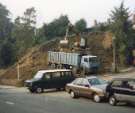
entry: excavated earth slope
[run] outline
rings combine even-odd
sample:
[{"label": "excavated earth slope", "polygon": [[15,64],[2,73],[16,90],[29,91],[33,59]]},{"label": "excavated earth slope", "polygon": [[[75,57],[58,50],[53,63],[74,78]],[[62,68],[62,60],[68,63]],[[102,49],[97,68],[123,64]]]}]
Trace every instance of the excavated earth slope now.
[{"label": "excavated earth slope", "polygon": [[[29,49],[26,53],[19,61],[20,80],[17,80],[17,63],[10,67],[6,69],[1,69],[0,72],[0,84],[13,85],[23,85],[21,84],[25,81],[24,80],[32,78],[33,76],[38,70],[47,69],[47,51],[51,50],[56,51],[59,49],[59,39],[56,39],[49,42],[43,44],[39,46]],[[88,54],[97,55],[100,59],[101,63],[101,67],[100,72],[103,72],[110,71],[112,63],[112,35],[109,33],[90,33],[88,34],[84,34],[83,36],[87,41],[87,49],[85,50]],[[75,41],[75,37],[71,37],[69,42],[69,46],[73,46],[73,41]],[[67,49],[69,52],[71,48],[69,50]]]}]

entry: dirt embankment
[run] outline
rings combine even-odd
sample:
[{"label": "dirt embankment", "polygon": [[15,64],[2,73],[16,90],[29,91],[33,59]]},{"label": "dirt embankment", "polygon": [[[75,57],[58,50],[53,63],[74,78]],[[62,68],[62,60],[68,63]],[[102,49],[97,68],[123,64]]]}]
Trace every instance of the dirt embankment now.
[{"label": "dirt embankment", "polygon": [[[18,63],[15,64],[7,69],[3,70],[0,70],[0,84],[13,85],[18,85],[22,84],[24,80],[32,78],[35,73],[39,70],[46,69],[47,67],[47,51],[52,50],[58,50],[59,46],[59,40],[57,39],[41,45],[33,48],[29,50],[28,51],[19,61],[19,63],[20,79],[18,82],[17,77],[17,67]],[[110,69],[112,62],[112,35],[109,33],[90,33],[92,34],[87,34],[83,36],[87,41],[87,53],[91,54],[96,55],[100,58],[102,70],[110,70]],[[75,37],[73,37],[69,42],[71,47],[73,46],[73,42],[75,39]]]},{"label": "dirt embankment", "polygon": [[[24,80],[32,78],[35,73],[39,70],[46,69],[47,67],[47,51],[50,50],[54,50],[52,49],[57,48],[58,42],[58,40],[53,40],[55,41],[52,41],[48,43],[35,47],[29,50],[28,51],[19,61],[20,62],[18,62],[12,66],[6,69],[1,69],[0,72],[0,84],[13,85],[20,85],[18,86],[22,85],[22,84]],[[18,70],[17,72],[18,67],[18,63],[19,63],[19,67],[20,79],[19,81],[17,80],[18,76],[17,77]]]}]

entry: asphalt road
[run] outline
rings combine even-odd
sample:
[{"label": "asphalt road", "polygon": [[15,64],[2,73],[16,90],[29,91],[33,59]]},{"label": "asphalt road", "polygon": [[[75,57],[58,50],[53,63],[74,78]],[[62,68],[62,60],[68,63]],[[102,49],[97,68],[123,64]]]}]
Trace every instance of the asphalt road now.
[{"label": "asphalt road", "polygon": [[65,92],[59,92],[51,91],[41,94],[30,94],[26,89],[22,88],[13,88],[3,87],[5,88],[0,88],[0,113],[134,113],[135,111],[135,106],[129,106],[121,105],[114,107],[104,102],[102,103],[95,103],[93,102],[89,99],[82,98],[76,99],[71,99],[69,95]]}]

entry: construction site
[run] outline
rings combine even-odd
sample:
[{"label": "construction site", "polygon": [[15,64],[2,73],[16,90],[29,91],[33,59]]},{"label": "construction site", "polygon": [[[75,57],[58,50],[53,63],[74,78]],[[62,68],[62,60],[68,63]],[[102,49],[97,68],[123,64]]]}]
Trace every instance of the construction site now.
[{"label": "construction site", "polygon": [[[33,48],[29,50],[28,51],[17,63],[7,69],[0,70],[0,77],[2,78],[0,82],[0,83],[5,84],[12,85],[21,84],[27,79],[28,79],[32,78],[35,73],[39,70],[46,69],[48,68],[48,51],[58,51],[75,52],[82,52],[82,50],[86,53],[98,56],[98,57],[100,61],[100,69],[99,73],[111,72],[112,62],[113,62],[112,43],[112,34],[108,32],[104,32],[106,33],[91,33],[80,35],[86,40],[86,45],[85,52],[84,49],[78,49],[78,47],[77,46],[73,47],[74,44],[78,38],[77,39],[75,34],[75,36],[68,37],[68,47],[60,48],[60,40],[63,38],[60,38],[47,42],[46,43],[39,46]],[[18,76],[18,68],[19,70],[19,79]]]}]

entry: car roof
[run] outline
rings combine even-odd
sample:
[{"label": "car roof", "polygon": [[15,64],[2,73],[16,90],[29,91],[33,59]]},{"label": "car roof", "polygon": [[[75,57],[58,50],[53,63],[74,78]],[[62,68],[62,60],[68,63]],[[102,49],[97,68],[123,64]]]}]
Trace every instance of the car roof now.
[{"label": "car roof", "polygon": [[97,76],[86,76],[86,79],[90,79],[97,78]]},{"label": "car roof", "polygon": [[79,77],[77,78],[82,78],[89,79],[98,78],[95,76],[87,76],[85,77]]},{"label": "car roof", "polygon": [[48,70],[41,70],[37,72],[42,73],[55,72],[61,72],[66,71],[67,72],[68,71],[72,71],[68,69],[50,69]]}]

